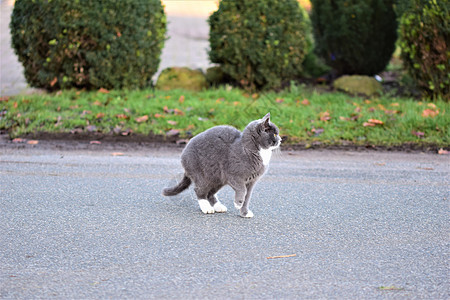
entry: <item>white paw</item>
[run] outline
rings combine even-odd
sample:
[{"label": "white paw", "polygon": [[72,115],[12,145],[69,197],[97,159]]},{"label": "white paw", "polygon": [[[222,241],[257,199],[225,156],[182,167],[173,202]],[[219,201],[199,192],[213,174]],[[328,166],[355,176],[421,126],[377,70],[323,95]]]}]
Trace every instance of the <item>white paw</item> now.
[{"label": "white paw", "polygon": [[215,212],[221,213],[223,212],[227,212],[227,207],[223,205],[220,201],[219,201],[215,203],[214,207],[213,207]]},{"label": "white paw", "polygon": [[245,215],[241,215],[242,217],[247,218],[251,218],[255,215],[251,212],[253,211],[248,210],[247,214]]},{"label": "white paw", "polygon": [[210,204],[208,200],[200,200],[198,201],[201,211],[205,214],[211,214],[215,212],[215,210]]},{"label": "white paw", "polygon": [[237,209],[241,209],[242,208],[242,204],[240,205],[238,205],[235,201],[234,203],[234,207]]}]

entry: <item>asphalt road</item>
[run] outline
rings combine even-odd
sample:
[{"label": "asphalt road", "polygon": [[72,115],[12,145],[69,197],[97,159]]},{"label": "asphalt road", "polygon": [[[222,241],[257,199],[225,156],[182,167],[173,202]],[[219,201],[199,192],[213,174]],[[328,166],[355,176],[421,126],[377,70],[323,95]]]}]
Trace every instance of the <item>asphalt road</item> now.
[{"label": "asphalt road", "polygon": [[113,150],[51,150],[28,147],[24,149],[0,148],[0,299],[97,299],[102,298],[125,299],[359,299],[450,299],[449,268],[449,157],[431,154],[313,151],[286,153],[273,157],[270,170],[255,188],[251,205],[255,217],[251,219],[240,218],[233,206],[233,191],[226,187],[218,196],[230,211],[224,214],[203,215],[189,191],[174,199],[163,198],[160,192],[182,171],[179,162],[180,150],[169,149],[125,151],[122,156],[112,156]]}]

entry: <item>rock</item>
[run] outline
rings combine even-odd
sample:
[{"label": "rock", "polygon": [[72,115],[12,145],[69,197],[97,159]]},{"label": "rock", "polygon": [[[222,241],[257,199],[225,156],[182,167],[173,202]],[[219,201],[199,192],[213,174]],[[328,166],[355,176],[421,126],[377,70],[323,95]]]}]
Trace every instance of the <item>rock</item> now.
[{"label": "rock", "polygon": [[156,88],[161,90],[184,89],[194,91],[199,91],[203,89],[209,87],[205,76],[201,70],[193,70],[186,67],[171,67],[163,70],[159,76],[156,84]]},{"label": "rock", "polygon": [[350,76],[346,75],[341,77],[334,81],[333,85],[335,89],[343,91],[353,95],[361,94],[369,97],[379,95],[382,93],[382,85],[378,81],[371,77],[367,76],[355,75]]}]

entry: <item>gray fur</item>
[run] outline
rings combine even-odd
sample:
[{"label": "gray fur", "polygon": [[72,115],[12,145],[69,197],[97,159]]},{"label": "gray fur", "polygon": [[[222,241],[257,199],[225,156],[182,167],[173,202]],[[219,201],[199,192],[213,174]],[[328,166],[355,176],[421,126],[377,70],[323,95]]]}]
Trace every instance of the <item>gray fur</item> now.
[{"label": "gray fur", "polygon": [[264,118],[249,123],[242,133],[233,127],[229,126],[216,126],[205,131],[192,138],[183,151],[181,157],[181,162],[185,172],[183,180],[175,187],[164,189],[163,195],[175,195],[188,187],[191,180],[195,185],[195,192],[199,200],[207,199],[212,207],[219,201],[215,195],[223,186],[230,185],[235,192],[235,207],[240,209],[241,216],[245,217],[254,215],[248,209],[251,195],[254,185],[265,172],[268,166],[264,165],[260,149],[274,149],[279,147],[281,140],[277,126],[270,122],[269,112]]}]

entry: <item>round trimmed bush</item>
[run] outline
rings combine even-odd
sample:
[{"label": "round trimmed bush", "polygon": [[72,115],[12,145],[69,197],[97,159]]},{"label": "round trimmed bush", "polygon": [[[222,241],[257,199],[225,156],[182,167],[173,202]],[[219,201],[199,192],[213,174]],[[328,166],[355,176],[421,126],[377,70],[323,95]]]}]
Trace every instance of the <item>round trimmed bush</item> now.
[{"label": "round trimmed bush", "polygon": [[450,2],[447,0],[434,1],[414,0],[412,5],[403,14],[401,18],[399,31],[400,33],[400,45],[402,52],[402,59],[406,68],[416,83],[418,87],[422,89],[425,95],[450,99],[450,23],[449,19],[450,13]]},{"label": "round trimmed bush", "polygon": [[126,88],[130,89],[146,87],[151,84],[152,75],[157,71],[160,60],[161,51],[165,41],[166,19],[160,0],[111,0],[107,1],[25,0],[17,0],[14,6],[10,26],[13,47],[25,69],[25,76],[30,86],[53,90],[63,88],[84,88],[91,89],[102,88],[113,89]]},{"label": "round trimmed bush", "polygon": [[336,71],[338,75],[346,74],[373,75],[383,71],[388,64],[394,50],[397,37],[397,21],[393,6],[395,0],[312,0],[312,20],[317,53]]},{"label": "round trimmed bush", "polygon": [[302,62],[306,53],[306,25],[304,12],[296,0],[222,0],[217,11],[212,14],[209,19],[210,29],[210,35],[209,39],[210,45],[209,57],[211,62],[220,64],[221,68],[224,73],[247,89],[271,88],[280,87],[282,82],[300,76],[302,69]]}]

